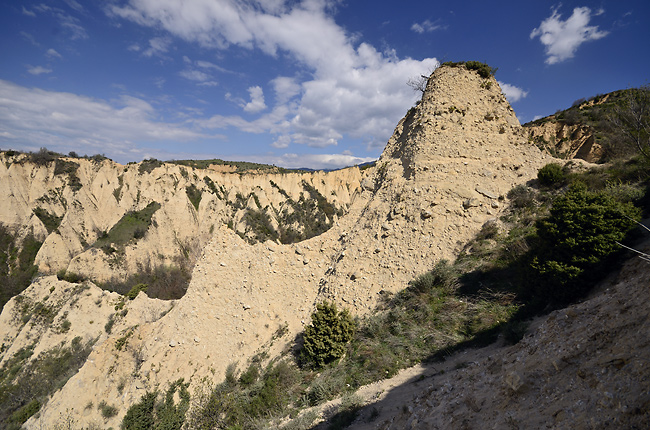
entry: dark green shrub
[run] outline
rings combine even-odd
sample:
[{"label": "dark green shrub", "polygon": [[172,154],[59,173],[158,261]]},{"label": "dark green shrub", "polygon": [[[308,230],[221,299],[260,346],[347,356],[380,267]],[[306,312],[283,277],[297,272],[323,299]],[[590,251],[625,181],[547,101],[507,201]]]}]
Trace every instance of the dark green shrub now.
[{"label": "dark green shrub", "polygon": [[453,292],[458,284],[457,275],[453,266],[446,260],[440,260],[431,271],[419,276],[419,277],[409,283],[409,289],[415,292],[422,293],[428,293],[437,288],[441,288],[445,292]]},{"label": "dark green shrub", "polygon": [[605,258],[619,249],[617,244],[635,224],[633,219],[640,217],[639,210],[631,204],[619,202],[605,192],[589,192],[583,184],[577,183],[555,201],[548,217],[537,222],[537,232],[539,243],[533,257],[531,265],[537,276],[536,289],[535,293],[538,299],[555,303],[565,303],[575,300],[585,293],[590,285],[589,280],[594,280],[603,269],[602,264]]},{"label": "dark green shrub", "polygon": [[186,187],[186,193],[188,197],[188,198],[196,210],[198,211],[200,202],[202,197],[202,194],[200,190],[193,184],[189,185],[191,186]]},{"label": "dark green shrub", "polygon": [[239,382],[243,387],[247,387],[251,385],[256,382],[259,377],[260,371],[259,367],[256,363],[252,363],[245,372],[243,372],[239,378]]},{"label": "dark green shrub", "polygon": [[84,281],[84,277],[83,276],[73,272],[69,272],[65,269],[60,269],[56,274],[58,280],[63,280],[70,283],[80,283]]},{"label": "dark green shrub", "polygon": [[129,292],[125,295],[130,300],[134,300],[140,292],[146,292],[148,288],[149,287],[145,284],[141,283],[133,286]]},{"label": "dark green shrub", "polygon": [[186,267],[168,266],[158,266],[153,268],[149,265],[145,265],[140,271],[130,275],[125,279],[116,279],[103,283],[96,283],[99,287],[105,290],[116,292],[125,296],[129,294],[136,285],[143,284],[147,286],[146,293],[148,297],[166,300],[173,300],[181,298],[185,293],[191,277],[190,271]]},{"label": "dark green shrub", "polygon": [[38,400],[34,399],[20,409],[13,413],[11,417],[11,421],[21,424],[25,422],[33,415],[40,410],[41,405]]},{"label": "dark green shrub", "polygon": [[33,209],[34,215],[38,217],[45,227],[48,233],[52,232],[58,228],[62,220],[62,216],[59,217],[55,215],[49,213],[49,212],[42,208],[37,207]]},{"label": "dark green shrub", "polygon": [[486,64],[481,62],[475,61],[468,61],[466,62],[445,62],[441,64],[441,66],[454,67],[461,67],[465,66],[468,70],[473,70],[477,72],[481,77],[486,79],[495,74],[498,69],[497,68],[493,68]]},{"label": "dark green shrub", "polygon": [[154,428],[154,410],[156,399],[159,393],[155,392],[147,392],[141,398],[140,402],[136,403],[129,408],[121,423],[121,430],[149,430]]},{"label": "dark green shrub", "polygon": [[324,302],[317,305],[317,310],[311,315],[312,323],[305,328],[304,337],[304,342],[302,350],[302,357],[304,361],[318,368],[321,368],[330,363],[342,357],[345,352],[345,346],[352,338],[355,328],[355,324],[351,316],[347,310],[338,311],[336,304]]},{"label": "dark green shrub", "polygon": [[108,419],[114,417],[118,412],[117,408],[115,406],[107,404],[107,402],[103,400],[99,403],[98,407],[98,411],[99,409],[104,419]]},{"label": "dark green shrub", "polygon": [[[189,408],[190,399],[190,395],[187,390],[188,384],[183,382],[183,378],[172,383],[165,394],[164,398],[160,403],[156,404],[157,399],[159,395],[158,391],[148,392],[143,395],[140,401],[129,408],[121,423],[121,430],[180,430],[185,420],[186,413]],[[178,392],[179,401],[175,404],[174,397]]]},{"label": "dark green shrub", "polygon": [[31,152],[29,154],[29,158],[31,162],[39,166],[43,166],[48,164],[55,160],[59,154],[49,150],[45,147],[41,147],[39,151],[35,153]]},{"label": "dark green shrub", "polygon": [[101,249],[108,254],[112,253],[116,251],[111,245],[111,243],[121,247],[133,239],[142,238],[152,223],[152,218],[155,212],[162,207],[158,202],[150,202],[144,209],[137,211],[131,211],[125,214],[106,234],[101,234],[93,246]]},{"label": "dark green shrub", "polygon": [[562,185],[566,183],[566,174],[563,169],[562,166],[556,163],[549,163],[539,169],[537,177],[541,185],[551,187],[557,187]]},{"label": "dark green shrub", "polygon": [[272,414],[281,413],[288,405],[291,399],[293,386],[298,380],[298,369],[294,366],[290,365],[285,359],[274,365],[270,363],[261,378],[262,386],[256,394],[250,401],[247,408],[247,415],[255,417],[263,417]]},{"label": "dark green shrub", "polygon": [[534,207],[536,202],[535,195],[535,191],[525,185],[521,184],[516,186],[510,190],[507,194],[508,199],[510,199],[511,204],[514,208],[525,209],[530,209]]},{"label": "dark green shrub", "polygon": [[112,330],[113,327],[115,323],[115,319],[114,315],[111,315],[108,320],[104,327],[105,331],[107,334],[111,334]]},{"label": "dark green shrub", "polygon": [[476,61],[465,61],[465,67],[469,70],[474,70],[483,78],[488,78],[496,73],[497,68],[493,68],[486,64]]},{"label": "dark green shrub", "polygon": [[154,169],[163,165],[163,162],[154,158],[149,158],[151,159],[144,159],[140,164],[138,167],[138,172],[141,174],[147,173],[151,173]]}]

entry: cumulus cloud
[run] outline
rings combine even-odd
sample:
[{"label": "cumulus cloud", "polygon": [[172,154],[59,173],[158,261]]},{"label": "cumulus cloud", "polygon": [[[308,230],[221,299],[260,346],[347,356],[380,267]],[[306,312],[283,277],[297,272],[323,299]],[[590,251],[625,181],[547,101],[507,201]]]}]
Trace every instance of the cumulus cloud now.
[{"label": "cumulus cloud", "polygon": [[547,57],[545,62],[548,64],[555,64],[570,58],[574,57],[576,51],[582,44],[588,41],[600,39],[608,35],[608,31],[599,31],[598,26],[590,26],[588,25],[592,17],[603,13],[602,9],[592,13],[591,9],[587,7],[579,7],[574,9],[572,14],[567,20],[562,20],[557,8],[553,9],[551,16],[543,21],[538,28],[535,28],[530,35],[531,40],[538,37],[545,48]]},{"label": "cumulus cloud", "polygon": [[251,100],[243,107],[244,111],[251,113],[257,113],[267,108],[265,102],[262,88],[258,86],[249,87],[248,91],[250,95]]},{"label": "cumulus cloud", "polygon": [[69,93],[26,88],[0,79],[0,133],[3,146],[9,146],[17,149],[44,146],[62,152],[74,151],[92,153],[105,153],[117,158],[122,154],[128,160],[132,158],[137,145],[142,142],[179,142],[206,137],[200,130],[196,130],[183,123],[178,124],[158,121],[159,114],[151,104],[139,98],[124,96],[117,100],[109,102]]},{"label": "cumulus cloud", "polygon": [[411,26],[411,30],[417,33],[421,34],[431,32],[438,30],[444,29],[446,28],[444,25],[440,24],[440,20],[436,20],[435,22],[431,22],[430,20],[426,20],[421,23],[415,23]]},{"label": "cumulus cloud", "polygon": [[48,74],[52,72],[52,69],[47,68],[40,66],[28,66],[28,72],[33,75],[35,75]]},{"label": "cumulus cloud", "polygon": [[521,88],[517,87],[513,85],[498,81],[498,83],[507,99],[511,103],[516,102],[525,97],[529,94]]},{"label": "cumulus cloud", "polygon": [[[306,79],[278,77],[271,82],[275,92],[275,105],[272,110],[255,121],[247,121],[241,118],[216,116],[208,121],[211,127],[239,127],[243,130],[264,128],[264,132],[279,133],[275,145],[303,144],[316,147],[335,145],[344,136],[362,139],[371,146],[380,147],[389,138],[396,123],[418,97],[405,85],[409,77],[425,73],[439,65],[435,58],[416,60],[408,58],[400,59],[393,51],[381,52],[366,43],[358,43],[357,37],[349,34],[335,22],[331,14],[335,0],[305,0],[297,3],[278,0],[195,0],[189,3],[165,0],[131,0],[123,6],[112,5],[109,14],[146,26],[164,30],[172,35],[207,48],[222,49],[233,46],[250,50],[260,50],[269,56],[288,55],[293,57],[303,69],[296,76],[311,76]],[[262,103],[254,104],[252,95],[250,109],[258,109]],[[431,23],[425,28],[433,28],[436,23]]]}]

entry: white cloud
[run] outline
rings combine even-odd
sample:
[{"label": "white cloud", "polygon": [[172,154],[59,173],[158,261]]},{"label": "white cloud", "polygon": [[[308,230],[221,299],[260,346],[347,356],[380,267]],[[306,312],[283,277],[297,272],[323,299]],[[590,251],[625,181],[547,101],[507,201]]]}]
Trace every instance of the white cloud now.
[{"label": "white cloud", "polygon": [[201,86],[207,86],[209,87],[216,86],[219,84],[211,79],[213,78],[208,74],[202,71],[194,69],[186,69],[179,72],[180,76],[184,77],[186,79],[197,82]]},{"label": "white cloud", "polygon": [[51,48],[47,50],[46,55],[47,57],[52,58],[62,58],[62,55],[60,54],[55,50]]},{"label": "white cloud", "polygon": [[501,88],[503,93],[506,97],[509,102],[512,103],[516,102],[525,97],[529,94],[521,88],[517,87],[513,85],[498,81],[498,83]]},{"label": "white cloud", "polygon": [[415,23],[411,26],[411,30],[417,33],[422,34],[426,32],[432,32],[438,30],[444,29],[447,27],[441,24],[439,19],[434,22],[429,21],[431,20],[426,20],[421,23]]},{"label": "white cloud", "polygon": [[267,108],[265,102],[262,88],[258,86],[249,87],[248,91],[252,100],[243,107],[244,111],[251,113],[257,113]]},{"label": "white cloud", "polygon": [[[137,145],[143,142],[159,142],[163,141],[178,142],[199,139],[206,135],[184,123],[177,124],[157,120],[159,113],[147,101],[134,97],[124,96],[117,100],[110,102],[69,93],[26,88],[0,79],[0,131],[2,147],[10,146],[16,149],[46,146],[51,149],[66,153],[72,150],[83,153],[105,153],[112,157],[121,157],[131,161],[138,152]],[[21,136],[10,139],[6,136]]]},{"label": "white cloud", "polygon": [[197,66],[203,68],[212,69],[225,73],[234,73],[229,70],[213,63],[206,61],[201,60],[197,60],[196,63]]},{"label": "white cloud", "polygon": [[[34,6],[34,11],[41,13],[45,13],[50,14],[56,18],[63,29],[67,30],[67,32],[71,40],[84,39],[88,38],[85,28],[79,24],[80,20],[70,15],[62,9],[55,7],[51,7],[43,3]],[[23,8],[23,13],[32,16],[36,16],[33,11],[27,11]],[[72,8],[72,4],[79,4],[72,0],[69,4]],[[34,13],[34,15],[30,14]]]},{"label": "white cloud", "polygon": [[28,10],[23,6],[22,9],[22,13],[25,15],[32,17],[36,17],[36,16],[35,12]]},{"label": "white cloud", "polygon": [[307,80],[279,77],[271,81],[275,91],[275,105],[272,110],[255,121],[247,121],[241,118],[216,116],[208,121],[211,127],[239,127],[243,130],[253,129],[287,136],[275,141],[283,145],[292,142],[318,147],[334,145],[344,136],[363,139],[372,146],[384,145],[395,125],[417,98],[406,84],[408,77],[425,73],[439,65],[435,58],[420,60],[398,58],[394,51],[380,52],[367,43],[358,43],[356,36],[349,34],[335,22],[331,14],[336,0],[304,0],[298,3],[290,3],[279,0],[196,0],[189,2],[166,0],[130,0],[125,6],[111,6],[109,14],[147,26],[165,30],[175,36],[203,47],[222,49],[232,45],[246,49],[258,49],[271,56],[277,56],[279,52],[293,56],[302,67],[297,76],[311,76]]},{"label": "white cloud", "polygon": [[76,1],[74,0],[64,0],[67,5],[71,8],[79,12],[83,11],[84,10],[83,6]]},{"label": "white cloud", "polygon": [[127,47],[128,50],[133,52],[137,52],[141,51],[141,47],[137,43],[133,43]]},{"label": "white cloud", "polygon": [[290,145],[291,141],[290,137],[286,135],[282,135],[284,136],[281,136],[277,139],[271,144],[272,147],[281,149],[286,148]]},{"label": "white cloud", "polygon": [[28,72],[33,75],[35,75],[48,74],[52,72],[52,69],[47,68],[40,66],[28,66]]},{"label": "white cloud", "polygon": [[149,47],[141,53],[147,57],[158,56],[163,57],[164,53],[168,52],[171,43],[171,39],[167,37],[156,37],[149,40]]},{"label": "white cloud", "polygon": [[287,77],[277,77],[271,81],[275,91],[276,99],[279,104],[283,104],[300,94],[301,88],[300,84],[293,78]]},{"label": "white cloud", "polygon": [[287,153],[280,155],[271,155],[247,156],[246,159],[255,162],[280,166],[287,168],[336,169],[369,162],[377,160],[376,158],[368,157],[359,157],[348,154],[308,154]]},{"label": "white cloud", "polygon": [[531,40],[538,37],[545,48],[547,58],[545,62],[548,64],[555,64],[573,57],[578,48],[584,43],[591,40],[598,40],[608,35],[608,31],[599,31],[597,26],[588,26],[589,22],[592,16],[596,16],[603,13],[602,8],[593,14],[590,8],[586,7],[574,8],[572,15],[566,20],[562,20],[557,8],[553,9],[551,16],[542,22],[539,27],[534,29],[530,35]]},{"label": "white cloud", "polygon": [[21,31],[19,34],[26,40],[33,44],[35,46],[40,46],[40,44],[38,43],[33,35],[24,31]]},{"label": "white cloud", "polygon": [[210,78],[207,74],[203,72],[198,70],[187,69],[182,71],[179,74],[186,79],[200,82],[204,82]]}]

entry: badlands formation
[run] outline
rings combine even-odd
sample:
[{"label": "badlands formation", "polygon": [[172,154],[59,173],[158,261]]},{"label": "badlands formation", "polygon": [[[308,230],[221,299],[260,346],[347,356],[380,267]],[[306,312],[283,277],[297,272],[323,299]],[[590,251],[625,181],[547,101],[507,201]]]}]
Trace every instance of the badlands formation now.
[{"label": "badlands formation", "polygon": [[[66,415],[82,426],[96,423],[117,428],[128,408],[146,392],[182,377],[196,388],[205,378],[221,382],[228,364],[237,363],[241,369],[254,354],[270,347],[271,357],[285,349],[302,330],[317,302],[330,299],[358,314],[370,312],[382,292],[401,290],[416,276],[430,270],[439,259],[451,259],[483,224],[498,217],[507,205],[507,191],[534,178],[539,168],[553,159],[531,144],[493,76],[484,78],[462,67],[440,67],[431,76],[421,101],[400,121],[376,165],[362,172],[356,167],[328,173],[238,174],[166,164],[144,173],[138,166],[80,160],[77,175],[82,187],[72,187],[66,175],[54,175],[53,167],[14,162],[6,157],[0,166],[1,198],[0,221],[25,236],[30,231],[45,241],[35,260],[41,272],[51,274],[63,268],[99,282],[128,275],[147,265],[173,264],[183,258],[194,263],[191,280],[185,296],[175,301],[150,300],[142,293],[124,305],[128,312],[116,311],[122,296],[99,289],[91,282],[71,284],[52,275],[39,277],[20,297],[12,299],[4,308],[0,320],[0,333],[6,346],[0,357],[4,364],[22,348],[34,343],[34,355],[81,336],[83,343],[96,340],[87,361],[25,426],[32,429],[51,427]],[[330,215],[326,232],[292,245],[270,240],[250,245],[245,220],[246,209],[267,211],[274,229],[287,202],[309,197],[308,189],[314,189],[342,216]],[[90,245],[129,211],[144,209],[151,201],[161,204],[143,238],[127,245],[119,261]],[[48,328],[19,318],[25,303],[50,302],[55,316]],[[58,228],[50,233],[33,211],[37,206],[63,218]],[[118,415],[104,421],[97,409],[85,406],[103,401],[117,407]],[[203,194],[197,208],[191,203],[185,190],[192,185]],[[56,328],[65,317],[71,322],[68,332]],[[103,328],[111,319],[116,321],[110,335]]]}]

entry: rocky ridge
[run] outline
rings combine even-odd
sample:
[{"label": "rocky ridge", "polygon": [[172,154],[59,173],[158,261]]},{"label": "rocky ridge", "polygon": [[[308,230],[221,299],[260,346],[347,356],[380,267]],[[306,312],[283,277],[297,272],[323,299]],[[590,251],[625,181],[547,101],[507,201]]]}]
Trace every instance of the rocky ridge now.
[{"label": "rocky ridge", "polygon": [[[274,233],[281,227],[283,215],[293,213],[296,203],[310,198],[308,192],[317,193],[334,212],[325,219],[326,229],[335,222],[337,213],[344,214],[360,184],[361,174],[356,167],[333,172],[271,174],[236,174],[222,173],[212,169],[195,169],[169,163],[143,170],[146,164],[122,166],[109,160],[97,162],[92,160],[63,158],[47,164],[33,164],[26,155],[10,156],[2,154],[0,161],[0,200],[4,201],[0,209],[0,222],[16,231],[20,238],[32,232],[43,243],[35,262],[41,272],[52,273],[65,269],[96,281],[106,281],[112,278],[121,278],[147,265],[156,266],[196,260],[216,227],[226,224],[246,239],[252,239],[251,226],[246,214],[250,212],[262,215],[269,222],[264,227]],[[141,210],[151,203],[158,203],[161,207],[152,216],[152,224],[142,237],[125,244],[124,249],[112,254],[103,252],[93,245],[102,235],[108,233],[127,213]],[[37,211],[59,221],[48,231]],[[199,203],[194,207],[188,196],[191,189],[195,190]],[[294,221],[292,225],[283,226],[300,232],[302,225]],[[72,173],[65,175],[61,166],[66,166]],[[306,214],[311,218],[318,207]]]},{"label": "rocky ridge", "polygon": [[584,125],[578,124],[571,125],[560,122],[555,122],[549,121],[541,124],[528,126],[529,139],[536,144],[560,158],[567,159],[581,159],[591,163],[596,163],[602,158],[604,151],[601,145],[596,142],[594,131],[589,127]]},{"label": "rocky ridge", "polygon": [[[476,234],[485,222],[498,216],[506,203],[506,191],[535,177],[537,169],[552,159],[528,142],[525,134],[493,77],[484,78],[464,68],[442,67],[433,72],[421,101],[401,120],[376,166],[363,179],[352,170],[342,174],[351,184],[358,180],[360,190],[331,181],[331,187],[347,188],[348,210],[327,232],[297,244],[283,245],[270,241],[250,245],[228,227],[216,225],[208,236],[212,237],[197,260],[187,294],[160,318],[124,329],[96,343],[88,361],[26,426],[35,429],[42,423],[51,424],[70,413],[81,426],[97,422],[116,427],[129,406],[148,390],[182,377],[196,387],[206,378],[220,380],[228,363],[243,363],[262,348],[270,348],[272,355],[283,349],[303,327],[318,300],[333,299],[359,314],[371,310],[382,290],[399,291],[416,275],[428,271],[440,258],[452,258],[466,240]],[[131,188],[131,203],[147,191],[163,202],[179,200],[167,216],[180,224],[194,215],[189,201],[167,191],[184,178],[180,171],[174,176],[161,174]],[[97,410],[85,408],[86,403],[104,401],[117,406],[118,415],[103,421]],[[46,278],[30,287],[27,294],[42,294],[56,278]],[[172,240],[161,232],[151,235],[151,244],[161,249]],[[212,180],[218,185],[244,180],[224,174]],[[105,193],[112,194],[120,182],[116,173]],[[192,228],[210,230],[209,224],[190,222]],[[280,186],[289,193],[293,190],[288,177]],[[108,180],[95,182],[101,191]],[[209,201],[201,199],[199,214]],[[191,239],[195,231],[189,231],[186,238]]]}]

